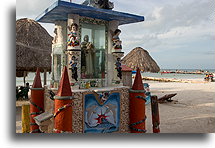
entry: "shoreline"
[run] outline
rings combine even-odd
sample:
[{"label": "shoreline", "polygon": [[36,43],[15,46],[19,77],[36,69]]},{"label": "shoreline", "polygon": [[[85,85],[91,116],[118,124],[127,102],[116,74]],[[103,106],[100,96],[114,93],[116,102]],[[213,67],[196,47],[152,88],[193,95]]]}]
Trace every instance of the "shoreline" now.
[{"label": "shoreline", "polygon": [[142,80],[156,81],[163,82],[174,82],[189,83],[210,83],[208,81],[204,81],[199,79],[183,79],[169,78],[163,78],[149,77],[142,77]]}]

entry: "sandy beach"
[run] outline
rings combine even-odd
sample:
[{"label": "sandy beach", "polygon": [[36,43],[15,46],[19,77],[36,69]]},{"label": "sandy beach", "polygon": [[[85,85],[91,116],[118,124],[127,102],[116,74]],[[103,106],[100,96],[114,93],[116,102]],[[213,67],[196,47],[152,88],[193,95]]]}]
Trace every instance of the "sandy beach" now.
[{"label": "sandy beach", "polygon": [[[159,104],[160,116],[160,127],[161,133],[215,133],[215,92],[214,94],[215,87],[214,83],[189,83],[167,82],[145,81],[142,82],[147,83],[150,85],[151,94],[160,97],[164,96],[166,94],[177,93],[177,95],[172,98],[173,102],[167,103]],[[17,107],[16,124],[17,133],[21,133],[21,110],[20,106],[24,103],[29,103],[27,102],[16,102]],[[146,107],[147,122],[146,120],[147,133],[152,133],[151,112],[151,106],[149,103]]]},{"label": "sandy beach", "polygon": [[[160,120],[161,124],[160,125],[161,133],[215,133],[215,92],[214,94],[215,87],[214,83],[184,83],[168,82],[164,82],[144,81],[144,83],[149,83],[152,95],[156,95],[160,98],[166,94],[177,93],[177,95],[171,99],[176,101],[169,103],[159,104],[160,116]],[[151,109],[150,104],[146,106],[147,116],[148,117],[147,122],[147,127],[148,133],[152,133],[151,122]]]}]

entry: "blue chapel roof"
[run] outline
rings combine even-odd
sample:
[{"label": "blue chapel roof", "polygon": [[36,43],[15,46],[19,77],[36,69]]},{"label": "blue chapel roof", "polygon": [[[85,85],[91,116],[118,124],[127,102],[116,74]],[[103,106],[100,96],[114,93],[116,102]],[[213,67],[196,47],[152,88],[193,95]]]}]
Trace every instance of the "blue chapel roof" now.
[{"label": "blue chapel roof", "polygon": [[81,16],[89,17],[109,21],[115,20],[119,21],[120,26],[121,25],[126,24],[139,22],[144,21],[144,16],[140,16],[126,13],[110,10],[105,9],[101,9],[83,5],[72,3],[58,0],[49,7],[40,15],[36,18],[36,22],[37,21],[45,23],[55,23],[55,21],[66,21],[68,18],[68,14],[77,14]]}]

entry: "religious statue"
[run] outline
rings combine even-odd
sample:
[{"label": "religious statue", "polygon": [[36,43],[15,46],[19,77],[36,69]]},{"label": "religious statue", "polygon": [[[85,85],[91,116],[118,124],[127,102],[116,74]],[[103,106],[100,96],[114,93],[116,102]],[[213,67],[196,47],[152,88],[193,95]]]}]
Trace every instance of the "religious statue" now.
[{"label": "religious statue", "polygon": [[110,0],[86,0],[81,4],[94,7],[104,9],[113,9],[114,7],[114,3],[109,1]]},{"label": "religious statue", "polygon": [[87,35],[84,36],[84,41],[81,43],[82,57],[83,55],[82,60],[82,68],[86,70],[85,71],[81,71],[89,78],[92,78],[94,73],[94,56],[95,52],[94,45],[90,42],[89,41],[89,36]]},{"label": "religious statue", "polygon": [[57,43],[57,28],[55,28],[54,31],[55,36],[54,37],[52,41],[53,44]]},{"label": "religious statue", "polygon": [[118,78],[122,79],[122,70],[120,58],[117,58],[117,62],[115,63],[117,71],[118,72],[117,77],[120,77]]},{"label": "religious statue", "polygon": [[68,47],[76,48],[79,47],[80,43],[78,37],[77,30],[78,32],[78,25],[76,23],[72,23],[70,27],[68,25],[68,29],[70,32],[68,35],[68,39],[69,37],[68,42]]},{"label": "religious statue", "polygon": [[113,34],[112,40],[113,42],[113,52],[121,52],[122,48],[122,44],[121,46],[122,42],[119,37],[119,36],[121,32],[121,30],[120,29],[116,29]]},{"label": "religious statue", "polygon": [[96,3],[98,3],[96,1],[98,0],[86,0],[81,4],[84,5],[89,6],[96,7]]},{"label": "religious statue", "polygon": [[113,2],[109,2],[109,0],[98,0],[97,4],[99,5],[99,8],[106,9],[113,9],[114,7],[114,6]]},{"label": "religious statue", "polygon": [[71,68],[70,68],[72,71],[72,78],[76,80],[77,81],[78,81],[77,77],[78,79],[77,68],[77,63],[78,59],[74,56],[72,56],[72,58],[69,64],[70,64]]}]

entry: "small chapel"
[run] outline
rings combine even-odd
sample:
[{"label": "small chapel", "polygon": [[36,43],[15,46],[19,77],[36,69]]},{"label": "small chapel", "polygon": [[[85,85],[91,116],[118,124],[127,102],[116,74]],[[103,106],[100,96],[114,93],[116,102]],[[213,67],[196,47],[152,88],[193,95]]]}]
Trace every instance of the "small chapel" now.
[{"label": "small chapel", "polygon": [[54,32],[55,36],[53,40],[52,53],[52,86],[56,88],[58,86],[63,67],[67,65],[71,87],[72,85],[74,89],[83,89],[97,87],[97,88],[121,85],[123,77],[122,76],[122,68],[121,59],[124,55],[123,48],[123,42],[120,38],[120,34],[124,33],[117,27],[123,25],[140,22],[144,21],[145,17],[113,10],[114,6],[114,3],[107,0],[85,0],[82,4],[78,4],[59,0],[49,7],[40,15],[35,20],[42,23],[51,23],[55,24]]}]

